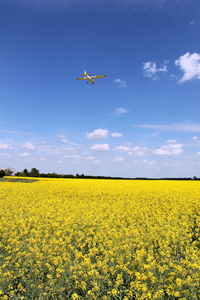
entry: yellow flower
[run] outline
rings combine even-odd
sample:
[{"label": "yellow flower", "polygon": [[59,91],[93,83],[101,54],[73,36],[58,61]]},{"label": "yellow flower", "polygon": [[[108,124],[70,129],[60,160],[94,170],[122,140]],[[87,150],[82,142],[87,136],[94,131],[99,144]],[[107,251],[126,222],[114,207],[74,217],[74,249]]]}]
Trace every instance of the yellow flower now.
[{"label": "yellow flower", "polygon": [[[120,291],[124,291],[124,299],[155,299],[163,298],[166,292],[168,297],[173,297],[191,299],[199,293],[200,283],[200,254],[199,250],[200,240],[200,181],[147,181],[109,180],[39,179],[32,183],[14,182],[6,182],[0,181],[0,213],[1,217],[0,230],[2,238],[0,245],[0,259],[2,263],[0,267],[0,284],[2,288],[0,295],[1,300],[8,298],[4,291],[12,296],[17,283],[21,293],[25,299],[32,295],[36,297],[45,297],[49,299],[63,299],[63,293],[69,294],[72,300],[80,299],[85,297],[89,299],[105,299],[121,297]],[[78,296],[79,292],[85,296]]]},{"label": "yellow flower", "polygon": [[77,300],[81,298],[77,295],[79,294],[74,293],[72,296],[72,300]]},{"label": "yellow flower", "polygon": [[112,295],[115,296],[119,293],[118,292],[116,289],[112,289]]},{"label": "yellow flower", "polygon": [[176,282],[177,287],[181,287],[182,285],[182,281],[179,277],[178,279],[177,277]]}]

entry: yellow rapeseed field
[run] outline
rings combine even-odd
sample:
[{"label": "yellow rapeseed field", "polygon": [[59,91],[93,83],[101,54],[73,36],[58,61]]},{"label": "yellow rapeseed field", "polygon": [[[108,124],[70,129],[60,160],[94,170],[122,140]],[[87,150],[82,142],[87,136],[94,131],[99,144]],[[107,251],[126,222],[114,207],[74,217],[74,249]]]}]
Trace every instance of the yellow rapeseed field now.
[{"label": "yellow rapeseed field", "polygon": [[125,299],[200,299],[200,181],[146,181],[71,179],[40,179],[29,183],[0,181],[0,299],[70,299],[74,300],[83,299]]}]

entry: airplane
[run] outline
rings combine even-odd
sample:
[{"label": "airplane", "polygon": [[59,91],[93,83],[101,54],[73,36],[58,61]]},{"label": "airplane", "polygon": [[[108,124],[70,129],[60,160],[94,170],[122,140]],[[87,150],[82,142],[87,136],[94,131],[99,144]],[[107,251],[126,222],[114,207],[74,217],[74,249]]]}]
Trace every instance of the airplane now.
[{"label": "airplane", "polygon": [[88,80],[87,84],[89,81],[93,84],[92,85],[95,83],[94,79],[105,77],[107,76],[105,75],[91,76],[90,77],[90,73],[86,73],[86,70],[84,70],[84,74],[81,74],[81,76],[85,76],[86,77],[78,78],[76,79],[79,80]]}]

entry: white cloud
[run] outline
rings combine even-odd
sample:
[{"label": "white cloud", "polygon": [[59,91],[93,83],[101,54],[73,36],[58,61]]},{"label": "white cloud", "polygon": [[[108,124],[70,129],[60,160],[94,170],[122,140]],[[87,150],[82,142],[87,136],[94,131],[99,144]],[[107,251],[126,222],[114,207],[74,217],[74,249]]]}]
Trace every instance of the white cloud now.
[{"label": "white cloud", "polygon": [[150,149],[146,147],[142,147],[144,148],[137,146],[135,146],[135,148],[134,146],[128,154],[130,156],[134,156],[132,155],[137,156],[145,156],[147,153],[148,151],[149,153]]},{"label": "white cloud", "polygon": [[61,164],[64,162],[60,160],[57,160],[56,163]]},{"label": "white cloud", "polygon": [[122,88],[126,88],[127,86],[127,84],[125,80],[121,79],[116,79],[114,80],[113,80],[117,85],[118,83],[118,87]]},{"label": "white cloud", "polygon": [[148,61],[150,62],[143,63],[143,68],[142,66],[143,74],[144,76],[149,78],[153,78],[151,79],[156,80],[160,78],[156,75],[160,72],[163,73],[161,72],[165,72],[169,71],[167,69],[167,64],[170,62],[166,60],[165,59],[162,65],[162,67],[158,68],[157,67],[156,63],[154,62]]},{"label": "white cloud", "polygon": [[65,136],[66,135],[58,135],[57,138],[61,139],[62,144],[63,143],[66,143],[70,141],[66,139]]},{"label": "white cloud", "polygon": [[137,146],[135,148],[134,146],[132,150],[134,154],[134,155],[138,156],[142,156],[146,155],[149,150],[147,147],[142,147],[144,148]]},{"label": "white cloud", "polygon": [[133,147],[127,146],[118,146],[114,148],[114,151],[124,152],[128,152],[129,157],[130,156],[134,155],[135,156],[143,156],[147,154],[150,150],[149,148],[145,147],[141,147],[137,146]]},{"label": "white cloud", "polygon": [[157,72],[167,72],[168,70],[167,71],[167,66],[165,65],[157,70],[159,71]]},{"label": "white cloud", "polygon": [[94,158],[96,157],[86,157],[86,160],[91,164],[98,164],[102,161],[99,159]]},{"label": "white cloud", "polygon": [[21,147],[29,150],[34,150],[36,147],[32,144],[34,143],[28,142]]},{"label": "white cloud", "polygon": [[165,142],[170,143],[177,143],[177,141],[175,140],[170,140],[170,139]]},{"label": "white cloud", "polygon": [[200,123],[192,123],[188,121],[185,122],[172,124],[168,125],[164,125],[148,124],[133,125],[133,127],[143,128],[148,129],[154,129],[166,131],[183,132],[200,132]]},{"label": "white cloud", "polygon": [[131,150],[131,148],[126,146],[118,146],[114,148],[114,151],[125,152],[127,152]]},{"label": "white cloud", "polygon": [[198,140],[198,137],[197,136],[193,136],[192,139],[193,140]]},{"label": "white cloud", "polygon": [[97,129],[97,130],[92,131],[94,132],[88,133],[86,134],[86,138],[89,139],[96,139],[107,138],[108,134],[108,130],[101,129]]},{"label": "white cloud", "polygon": [[0,150],[11,150],[14,148],[8,144],[4,144],[0,143]]},{"label": "white cloud", "polygon": [[151,78],[152,77],[157,73],[157,69],[155,61],[154,63],[150,61],[149,62],[143,63],[143,68],[142,68],[144,72],[144,76]]},{"label": "white cloud", "polygon": [[154,165],[155,163],[155,161],[153,161],[143,160],[144,163],[148,165]]},{"label": "white cloud", "polygon": [[175,61],[175,65],[179,66],[180,68],[184,73],[182,77],[179,81],[181,83],[195,78],[200,79],[200,54],[196,53],[190,54],[190,52],[187,52],[187,53],[181,56]]},{"label": "white cloud", "polygon": [[18,155],[21,157],[31,157],[29,156],[31,155],[26,152],[23,153]]},{"label": "white cloud", "polygon": [[190,25],[194,25],[195,24],[195,20],[191,20],[193,21],[190,21]]},{"label": "white cloud", "polygon": [[91,156],[90,157],[86,157],[86,160],[92,161],[96,159],[95,157]]},{"label": "white cloud", "polygon": [[197,155],[200,155],[200,152],[197,152]]},{"label": "white cloud", "polygon": [[66,143],[69,142],[67,139],[63,138],[61,141],[62,143]]},{"label": "white cloud", "polygon": [[43,157],[39,159],[41,160],[39,161],[45,161],[47,160]]},{"label": "white cloud", "polygon": [[111,136],[114,138],[122,137],[122,133],[114,132],[116,133],[111,133]]},{"label": "white cloud", "polygon": [[114,158],[113,161],[120,162],[124,161],[124,158],[118,157],[119,158]]},{"label": "white cloud", "polygon": [[90,150],[98,151],[102,151],[105,152],[110,150],[110,148],[108,144],[97,144],[93,145],[91,148],[90,146]]},{"label": "white cloud", "polygon": [[182,150],[183,145],[181,144],[169,144],[167,145],[163,145],[161,148],[153,150],[154,154],[162,156],[167,156],[180,155],[184,153],[183,148]]},{"label": "white cloud", "polygon": [[121,114],[128,113],[128,110],[122,107],[120,108],[116,108],[115,111],[116,116],[119,117]]}]

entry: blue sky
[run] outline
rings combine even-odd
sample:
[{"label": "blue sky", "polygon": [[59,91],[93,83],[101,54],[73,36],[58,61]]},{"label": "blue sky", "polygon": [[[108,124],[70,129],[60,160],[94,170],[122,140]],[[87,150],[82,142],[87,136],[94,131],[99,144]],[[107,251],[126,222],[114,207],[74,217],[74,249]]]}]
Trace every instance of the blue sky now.
[{"label": "blue sky", "polygon": [[[60,173],[131,177],[200,177],[200,41],[200,0],[109,0],[105,1],[53,0],[2,0],[0,4],[0,106],[1,115],[0,124],[0,167],[11,167],[18,171],[35,167],[41,172],[55,172]],[[85,69],[93,75],[106,74],[106,78],[97,79],[94,85],[77,80]]]}]

